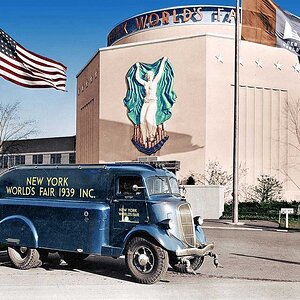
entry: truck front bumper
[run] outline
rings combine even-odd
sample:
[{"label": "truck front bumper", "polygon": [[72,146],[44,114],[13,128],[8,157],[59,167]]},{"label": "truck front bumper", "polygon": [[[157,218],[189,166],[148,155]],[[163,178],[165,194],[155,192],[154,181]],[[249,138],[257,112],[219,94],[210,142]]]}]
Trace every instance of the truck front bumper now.
[{"label": "truck front bumper", "polygon": [[204,256],[211,252],[214,248],[214,244],[212,243],[207,245],[203,248],[188,248],[184,249],[176,250],[176,255],[177,257],[190,256]]}]

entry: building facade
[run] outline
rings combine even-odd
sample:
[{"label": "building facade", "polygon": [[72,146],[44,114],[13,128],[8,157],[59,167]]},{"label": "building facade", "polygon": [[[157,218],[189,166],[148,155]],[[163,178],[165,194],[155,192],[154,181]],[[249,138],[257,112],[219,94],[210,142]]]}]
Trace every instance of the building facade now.
[{"label": "building facade", "polygon": [[[163,161],[181,161],[179,178],[185,178],[191,173],[203,173],[209,161],[218,161],[224,169],[230,171],[232,166],[234,67],[234,27],[235,9],[230,7],[210,6],[189,6],[180,8],[173,8],[141,14],[118,24],[108,36],[108,47],[99,49],[77,76],[77,130],[76,158],[78,163],[93,163],[117,161],[136,161],[141,157],[154,156]],[[293,146],[297,142],[289,128],[289,119],[285,109],[287,101],[300,98],[300,92],[298,85],[300,78],[300,68],[297,56],[287,50],[241,40],[240,73],[240,106],[239,157],[241,165],[247,170],[247,175],[242,179],[245,183],[254,184],[258,176],[264,174],[274,175],[284,183],[287,199],[300,199],[300,194],[297,186],[300,179],[296,166],[298,162],[297,150]],[[158,139],[139,135],[138,139],[145,141],[140,149],[134,141],[137,131],[142,125],[143,112],[139,111],[139,118],[136,125],[132,120],[130,110],[123,100],[128,96],[136,100],[137,90],[142,88],[136,75],[136,71],[140,66],[147,70],[157,69],[155,76],[159,74],[159,66],[165,56],[172,69],[172,88],[177,97],[175,102],[170,105],[168,119],[162,124],[156,122],[157,130],[162,129],[166,138],[161,146],[163,136]],[[148,96],[145,82],[144,101],[153,101],[156,97]],[[156,96],[159,110],[159,87]],[[144,75],[143,82],[148,81]],[[143,77],[142,69],[139,74]],[[146,146],[145,138],[149,142]]]},{"label": "building facade", "polygon": [[57,165],[58,164],[74,164],[76,160],[75,148],[76,140],[75,136],[68,137],[45,138],[33,139],[29,139],[16,141],[12,141],[4,142],[1,150],[0,163],[0,169],[3,169],[15,166],[16,165],[26,165],[49,164]]}]

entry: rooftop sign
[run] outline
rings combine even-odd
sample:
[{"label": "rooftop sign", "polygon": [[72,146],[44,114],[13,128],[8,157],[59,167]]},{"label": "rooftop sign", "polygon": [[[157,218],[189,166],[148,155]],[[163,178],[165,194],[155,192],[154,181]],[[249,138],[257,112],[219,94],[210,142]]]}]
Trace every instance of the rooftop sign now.
[{"label": "rooftop sign", "polygon": [[226,24],[234,26],[235,12],[235,7],[203,6],[187,6],[185,7],[181,7],[169,8],[150,12],[135,16],[122,22],[112,29],[108,36],[107,43],[109,47],[119,40],[129,35],[147,30],[171,26],[177,26],[189,24]]}]

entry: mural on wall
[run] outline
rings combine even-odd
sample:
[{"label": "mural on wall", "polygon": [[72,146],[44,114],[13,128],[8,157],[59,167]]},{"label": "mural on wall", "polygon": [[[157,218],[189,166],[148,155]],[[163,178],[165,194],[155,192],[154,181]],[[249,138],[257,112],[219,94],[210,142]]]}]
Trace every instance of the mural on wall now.
[{"label": "mural on wall", "polygon": [[132,142],[140,152],[150,155],[158,151],[169,138],[164,128],[164,122],[171,118],[171,109],[176,99],[176,95],[173,89],[174,71],[172,65],[166,56],[151,64],[137,63],[130,68],[127,75],[128,88],[124,103],[128,110],[128,116],[134,125],[134,130]]}]

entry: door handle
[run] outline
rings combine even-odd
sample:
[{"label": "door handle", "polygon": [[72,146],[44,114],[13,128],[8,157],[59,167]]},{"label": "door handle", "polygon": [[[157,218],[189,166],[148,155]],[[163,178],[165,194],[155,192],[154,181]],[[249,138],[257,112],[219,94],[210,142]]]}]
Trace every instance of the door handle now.
[{"label": "door handle", "polygon": [[112,202],[117,203],[120,201],[117,199],[113,199]]}]

